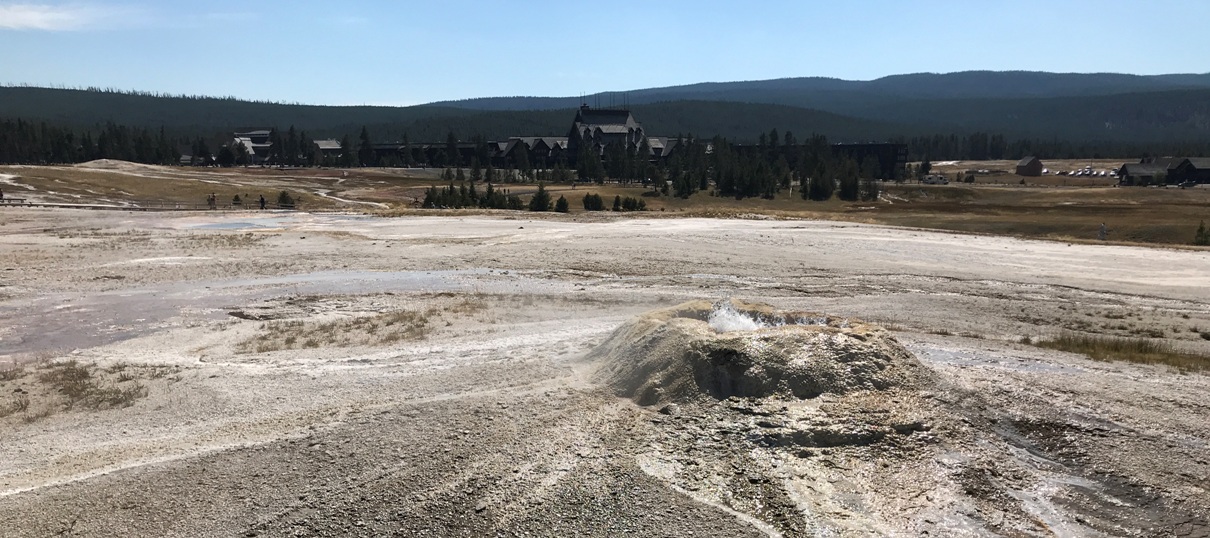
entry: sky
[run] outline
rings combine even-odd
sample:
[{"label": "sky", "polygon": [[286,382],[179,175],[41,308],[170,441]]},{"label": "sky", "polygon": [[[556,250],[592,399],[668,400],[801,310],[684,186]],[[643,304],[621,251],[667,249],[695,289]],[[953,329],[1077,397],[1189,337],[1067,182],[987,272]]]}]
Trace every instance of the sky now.
[{"label": "sky", "polygon": [[566,96],[695,83],[811,76],[864,80],[902,73],[1004,70],[1153,74],[1210,72],[1210,33],[1182,24],[1210,20],[1209,0],[851,0],[687,1],[675,0],[594,2],[477,0],[313,1],[16,1],[0,0],[0,84],[104,88],[314,104],[408,105],[478,97],[527,95]]}]

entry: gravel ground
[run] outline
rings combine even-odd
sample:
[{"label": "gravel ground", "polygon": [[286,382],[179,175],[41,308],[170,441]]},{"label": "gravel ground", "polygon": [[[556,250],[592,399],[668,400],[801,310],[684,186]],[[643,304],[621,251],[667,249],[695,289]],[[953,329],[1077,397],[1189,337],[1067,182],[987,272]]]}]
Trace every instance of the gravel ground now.
[{"label": "gravel ground", "polygon": [[[578,218],[519,218],[515,215],[387,219],[337,214],[157,214],[9,208],[0,212],[0,456],[0,511],[6,536],[416,536],[859,536],[868,535],[1209,536],[1210,380],[1161,367],[1101,362],[1020,343],[1064,330],[1163,338],[1179,349],[1210,356],[1210,252],[1058,243],[815,221]],[[683,301],[728,297],[883,325],[932,375],[930,385],[808,398],[697,398],[674,405],[639,405],[596,383],[590,352],[630,319]],[[87,379],[70,386],[55,374],[70,364]]]}]

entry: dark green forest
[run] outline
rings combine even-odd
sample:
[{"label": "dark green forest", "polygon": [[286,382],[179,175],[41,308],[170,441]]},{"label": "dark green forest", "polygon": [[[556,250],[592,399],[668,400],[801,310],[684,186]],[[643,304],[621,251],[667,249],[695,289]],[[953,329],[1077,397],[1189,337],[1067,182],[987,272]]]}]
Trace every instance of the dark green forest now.
[{"label": "dark green forest", "polygon": [[1030,154],[1044,158],[1118,158],[1130,160],[1149,155],[1210,156],[1210,75],[1172,75],[1064,74],[1020,72],[969,72],[901,75],[863,82],[816,78],[700,84],[576,98],[490,98],[407,107],[323,106],[250,101],[200,96],[169,96],[137,92],[0,86],[0,163],[53,163],[108,158],[154,163],[174,163],[179,153],[219,155],[226,150],[223,162],[240,163],[239,148],[225,148],[235,131],[272,127],[285,140],[287,130],[295,130],[299,149],[281,164],[362,165],[366,159],[348,157],[338,162],[322,162],[305,153],[311,139],[357,140],[366,132],[372,142],[432,142],[504,140],[512,136],[565,136],[579,101],[604,105],[627,103],[649,136],[723,138],[735,144],[755,144],[772,129],[804,136],[821,135],[834,142],[898,142],[908,145],[910,160],[1017,159]]}]

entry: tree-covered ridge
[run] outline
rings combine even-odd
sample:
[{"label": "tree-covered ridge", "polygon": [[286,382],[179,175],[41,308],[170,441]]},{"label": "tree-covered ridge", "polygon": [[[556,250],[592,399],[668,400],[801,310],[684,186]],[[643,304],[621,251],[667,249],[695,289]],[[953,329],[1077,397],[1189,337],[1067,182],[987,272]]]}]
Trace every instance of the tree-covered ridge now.
[{"label": "tree-covered ridge", "polygon": [[[1210,90],[1202,86],[1204,75],[1171,76],[1162,84],[1115,86],[1124,89],[1156,86],[1162,90],[1086,95],[969,97],[978,93],[974,89],[942,94],[937,91],[906,93],[826,89],[805,93],[786,81],[723,84],[726,92],[708,84],[689,91],[663,91],[654,103],[630,98],[631,108],[650,134],[666,136],[687,132],[717,134],[739,141],[752,142],[771,125],[801,133],[817,132],[836,140],[855,142],[946,133],[964,136],[977,132],[997,133],[1011,139],[1028,139],[1075,144],[1203,144],[1210,139]],[[16,87],[0,88],[0,116],[80,129],[92,129],[108,123],[164,130],[169,137],[220,140],[235,130],[293,125],[317,138],[355,137],[363,125],[385,140],[400,140],[405,132],[415,141],[440,141],[451,131],[467,138],[472,132],[497,141],[513,136],[564,136],[578,100],[566,102],[566,108],[535,110],[478,110],[456,106],[372,107],[332,107],[240,101],[228,98],[180,97],[112,92]],[[967,84],[961,77],[977,77],[979,73],[938,76],[956,85]],[[987,87],[987,83],[972,84],[975,89]]]},{"label": "tree-covered ridge", "polygon": [[953,73],[922,73],[894,75],[868,81],[855,81],[824,77],[802,77],[752,81],[714,82],[593,94],[580,97],[547,97],[529,96],[489,97],[437,102],[432,104],[482,110],[541,110],[574,108],[582,102],[598,106],[621,100],[632,105],[674,100],[712,100],[769,103],[811,107],[836,112],[835,106],[873,105],[872,97],[908,100],[917,99],[1036,98],[1109,95],[1183,89],[1210,89],[1210,74],[1135,75],[1110,73],[1057,73],[1018,71],[966,71]]}]

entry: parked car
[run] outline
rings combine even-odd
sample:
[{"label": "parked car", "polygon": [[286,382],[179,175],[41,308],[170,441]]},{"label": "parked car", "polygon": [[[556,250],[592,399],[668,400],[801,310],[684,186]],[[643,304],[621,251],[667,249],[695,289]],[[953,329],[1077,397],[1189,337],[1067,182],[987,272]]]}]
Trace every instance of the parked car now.
[{"label": "parked car", "polygon": [[1179,187],[1183,189],[1196,187],[1199,184],[1195,181],[1189,180],[1191,181],[1186,181],[1178,184]]}]

